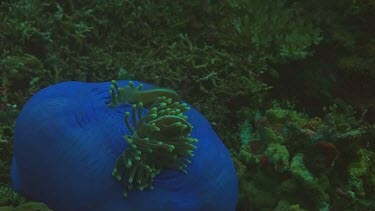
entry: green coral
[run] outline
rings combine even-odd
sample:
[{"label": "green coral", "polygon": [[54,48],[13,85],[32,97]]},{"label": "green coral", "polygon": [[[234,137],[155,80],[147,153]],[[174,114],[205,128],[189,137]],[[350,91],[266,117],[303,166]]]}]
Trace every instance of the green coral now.
[{"label": "green coral", "polygon": [[292,110],[277,108],[273,108],[266,111],[265,116],[270,123],[272,124],[279,123],[284,123],[287,121],[294,122],[298,122],[303,121],[300,113],[299,115],[296,111]]},{"label": "green coral", "polygon": [[[356,206],[364,208],[370,207],[371,195],[374,191],[374,159],[375,155],[372,149],[373,145],[371,141],[374,136],[374,125],[363,124],[363,114],[355,111],[352,107],[334,105],[325,110],[327,114],[322,118],[316,117],[310,118],[305,114],[289,109],[283,109],[279,107],[274,107],[265,111],[263,117],[254,117],[252,133],[247,136],[252,138],[248,145],[242,145],[237,155],[238,160],[246,166],[248,166],[248,170],[241,170],[240,180],[251,180],[255,186],[262,191],[279,192],[271,197],[286,201],[290,204],[300,205],[301,207],[316,210],[343,209]],[[261,209],[260,205],[262,201],[252,203],[251,209]],[[278,205],[284,209],[289,209],[284,203]],[[247,118],[244,123],[251,126],[251,121]],[[241,202],[241,206],[249,207]],[[295,196],[296,191],[301,193]]]},{"label": "green coral", "polygon": [[361,149],[357,151],[357,159],[353,160],[350,164],[349,167],[349,171],[350,175],[352,175],[356,177],[360,177],[364,175],[374,163],[375,155],[375,153],[371,151],[365,149]]},{"label": "green coral", "polygon": [[29,200],[10,189],[11,188],[1,186],[0,189],[0,211],[52,211],[52,210],[48,208],[48,206],[42,203],[38,202],[29,201]]},{"label": "green coral", "polygon": [[260,139],[263,140],[268,143],[282,143],[284,142],[284,138],[281,136],[277,135],[273,129],[268,127],[263,127],[258,129],[258,134]]},{"label": "green coral", "polygon": [[[6,104],[3,109],[4,110],[0,110],[0,166],[0,185],[5,185],[8,180],[9,182],[9,175],[11,160],[12,150],[13,152],[12,140],[14,124],[17,116],[19,112],[17,106],[17,105]],[[0,100],[0,104],[1,106],[1,102]]]},{"label": "green coral", "polygon": [[[124,182],[124,196],[126,197],[129,191],[133,189],[143,190],[147,188],[152,189],[152,184],[155,176],[159,175],[161,170],[169,168],[177,169],[186,173],[186,166],[190,163],[189,158],[193,156],[193,151],[196,147],[193,145],[199,140],[189,137],[193,127],[191,126],[183,112],[190,109],[185,103],[181,103],[165,96],[160,96],[162,88],[153,93],[153,102],[144,116],[142,115],[143,103],[133,104],[131,115],[128,111],[125,115],[125,123],[131,134],[124,137],[129,146],[126,149],[118,158],[112,173],[116,180]],[[112,107],[116,105],[123,99],[126,103],[133,102],[122,96],[127,94],[129,90],[133,91],[135,90],[140,92],[142,85],[135,88],[131,81],[128,86],[122,89],[118,88],[114,82],[111,88],[111,92],[112,100],[108,106]],[[172,92],[166,92],[167,95]],[[117,95],[113,92],[117,91]]]},{"label": "green coral", "polygon": [[308,185],[313,185],[315,182],[315,178],[305,165],[303,161],[304,155],[301,153],[297,153],[292,159],[290,166],[290,170],[293,175],[294,176],[298,179],[304,183],[305,183]]},{"label": "green coral", "polygon": [[355,193],[359,196],[364,196],[365,194],[363,176],[370,171],[370,167],[374,166],[375,153],[371,151],[364,149],[359,149],[356,154],[357,158],[352,161],[349,165],[348,167],[349,181],[349,185],[354,192]]},{"label": "green coral", "polygon": [[287,201],[283,200],[280,200],[277,205],[275,209],[273,210],[278,211],[305,211],[305,209],[301,208],[299,204],[293,204],[293,205]]},{"label": "green coral", "polygon": [[280,172],[284,172],[288,170],[289,168],[289,154],[288,150],[285,146],[278,143],[270,143],[272,144],[268,144],[267,148],[264,153],[270,160],[274,165],[276,171]]},{"label": "green coral", "polygon": [[48,206],[43,203],[37,202],[29,202],[22,204],[16,207],[10,206],[0,206],[0,211],[52,211],[52,209],[49,209]]},{"label": "green coral", "polygon": [[267,51],[264,56],[269,60],[273,62],[283,62],[287,60],[295,60],[305,58],[311,54],[311,47],[318,44],[322,39],[319,29],[309,20],[294,11],[297,5],[291,4],[287,6],[285,2],[281,1],[247,0],[230,0],[228,2],[230,7],[236,12],[236,16],[232,17],[231,23],[238,36],[244,43],[252,45],[256,49],[262,52]]},{"label": "green coral", "polygon": [[238,153],[239,158],[242,162],[248,166],[250,165],[254,165],[259,163],[259,158],[260,160],[259,156],[255,155],[254,154],[249,152],[244,149],[242,149],[241,151],[240,149],[239,155]]},{"label": "green coral", "polygon": [[23,197],[16,193],[8,187],[0,186],[0,206],[8,206],[13,205],[11,206],[16,206],[20,204],[24,203],[27,201],[26,198]]}]

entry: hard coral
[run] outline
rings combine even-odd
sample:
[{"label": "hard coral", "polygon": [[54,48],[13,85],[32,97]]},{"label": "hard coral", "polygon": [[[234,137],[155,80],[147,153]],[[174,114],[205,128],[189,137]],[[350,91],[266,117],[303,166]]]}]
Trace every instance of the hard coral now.
[{"label": "hard coral", "polygon": [[[119,89],[114,82],[109,93],[110,83],[96,83],[64,82],[45,88],[34,95],[23,108],[17,120],[15,131],[14,154],[11,175],[13,183],[12,187],[18,192],[35,200],[43,202],[55,210],[234,210],[237,202],[237,179],[232,161],[227,150],[207,121],[201,114],[189,105],[181,102],[171,102],[172,98],[160,96],[164,92],[156,92],[159,96],[152,98],[153,103],[143,105],[134,98],[125,102],[115,101]],[[144,88],[147,93],[153,92],[153,86],[145,84]],[[130,87],[139,86],[139,81],[127,85]],[[126,85],[128,81],[120,81],[119,85]],[[128,197],[123,197],[124,186]]]}]

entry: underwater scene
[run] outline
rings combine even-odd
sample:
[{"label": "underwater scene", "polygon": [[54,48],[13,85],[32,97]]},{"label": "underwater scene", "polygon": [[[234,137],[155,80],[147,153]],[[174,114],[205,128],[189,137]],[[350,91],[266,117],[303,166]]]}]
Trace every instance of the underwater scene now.
[{"label": "underwater scene", "polygon": [[185,1],[145,0],[77,0],[2,0],[0,7],[0,211],[146,211],[150,210],[177,211],[375,211],[375,0],[318,0],[314,1],[262,0],[198,0]]}]

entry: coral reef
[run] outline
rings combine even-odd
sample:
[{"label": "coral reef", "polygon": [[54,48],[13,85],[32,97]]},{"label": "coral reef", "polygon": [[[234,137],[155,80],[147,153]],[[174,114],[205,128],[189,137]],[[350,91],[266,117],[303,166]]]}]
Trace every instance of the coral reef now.
[{"label": "coral reef", "polygon": [[[373,143],[369,143],[368,139],[374,129],[375,125],[364,124],[360,116],[356,117],[354,110],[350,107],[342,108],[338,106],[333,106],[328,109],[324,118],[310,118],[306,115],[289,109],[283,109],[279,107],[268,109],[263,116],[253,121],[255,126],[252,135],[245,137],[251,137],[247,144],[243,144],[237,156],[237,170],[241,164],[248,167],[239,172],[241,192],[240,197],[239,209],[255,210],[268,208],[278,210],[285,206],[284,203],[295,204],[304,209],[311,210],[330,210],[345,209],[357,202],[361,201],[362,205],[355,205],[367,210],[373,209],[372,201],[375,200],[373,193],[374,183],[366,182],[373,179],[374,175],[372,170],[375,166]],[[268,198],[267,202],[260,198]],[[248,125],[249,120],[245,120]],[[299,196],[294,195],[298,192]]]},{"label": "coral reef", "polygon": [[[215,1],[210,0],[174,1],[130,1],[113,0],[107,1],[5,0],[0,2],[0,140],[0,185],[7,188],[10,184],[9,170],[13,154],[14,124],[19,111],[36,92],[50,85],[65,81],[99,82],[113,80],[140,80],[176,90],[181,98],[186,100],[203,113],[230,151],[241,179],[238,210],[258,210],[265,209],[288,210],[319,209],[375,210],[371,205],[374,201],[375,169],[370,160],[374,159],[375,115],[375,37],[374,22],[375,4],[373,0],[354,1],[350,0],[335,1],[331,0],[301,1],[239,0]],[[136,93],[124,100],[134,101]],[[314,180],[302,180],[311,174]],[[323,108],[336,104],[336,108]],[[320,186],[314,186],[317,182],[323,182]]]}]

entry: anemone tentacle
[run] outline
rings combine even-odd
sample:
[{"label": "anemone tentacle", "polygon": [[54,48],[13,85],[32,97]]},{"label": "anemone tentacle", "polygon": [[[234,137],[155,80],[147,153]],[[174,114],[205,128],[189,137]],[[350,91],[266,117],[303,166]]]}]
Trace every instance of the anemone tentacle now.
[{"label": "anemone tentacle", "polygon": [[[135,87],[133,83],[129,81],[129,85],[123,88],[119,88],[116,82],[112,82],[110,89],[111,97],[110,107],[113,107],[122,102],[124,103],[135,102],[132,106],[132,112],[126,112],[124,120],[126,126],[132,135],[125,135],[124,140],[128,143],[128,147],[120,155],[116,161],[112,174],[116,180],[124,182],[124,196],[126,197],[129,191],[133,189],[143,190],[147,188],[152,190],[152,184],[154,179],[163,169],[174,168],[186,173],[187,166],[190,162],[189,158],[194,157],[195,144],[199,140],[189,137],[193,127],[188,121],[183,112],[190,110],[187,104],[174,100],[180,97],[171,98],[164,96],[156,96],[163,91],[154,92],[153,101],[149,101],[150,106],[146,114],[142,116],[142,110],[144,106],[144,102],[138,102],[131,96],[129,97],[123,96],[127,94],[133,95],[136,90],[140,96],[141,94],[142,85]],[[168,91],[169,94],[174,92]]]}]

